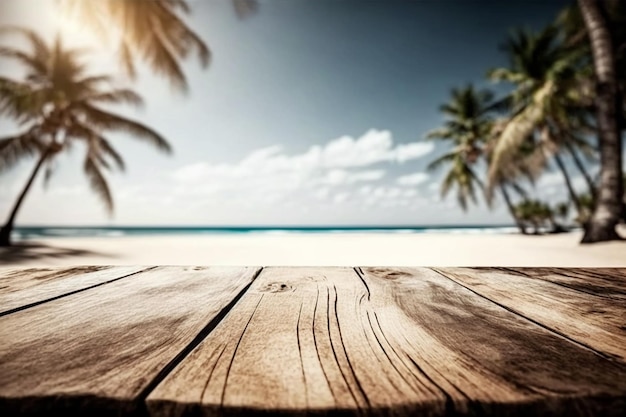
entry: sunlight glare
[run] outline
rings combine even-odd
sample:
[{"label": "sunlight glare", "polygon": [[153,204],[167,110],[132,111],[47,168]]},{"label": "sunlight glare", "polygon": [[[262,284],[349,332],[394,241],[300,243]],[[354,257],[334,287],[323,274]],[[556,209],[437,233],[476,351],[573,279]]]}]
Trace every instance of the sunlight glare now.
[{"label": "sunlight glare", "polygon": [[79,47],[89,45],[92,49],[94,45],[99,45],[102,47],[107,47],[108,43],[105,39],[101,39],[95,35],[94,31],[83,22],[79,21],[80,17],[59,8],[54,8],[53,17],[54,25],[64,40],[69,45]]}]

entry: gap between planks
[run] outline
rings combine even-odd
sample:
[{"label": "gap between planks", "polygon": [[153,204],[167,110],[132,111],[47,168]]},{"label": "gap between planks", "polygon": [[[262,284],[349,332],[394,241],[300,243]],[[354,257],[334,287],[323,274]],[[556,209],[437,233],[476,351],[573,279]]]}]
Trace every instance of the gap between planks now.
[{"label": "gap between planks", "polygon": [[[54,317],[59,312],[66,315],[73,308],[77,307],[86,312],[89,322],[87,326],[76,323],[80,329],[71,336],[69,340],[62,341],[64,348],[55,348],[46,355],[47,346],[51,342],[58,344],[55,338],[54,326],[44,329],[45,336],[36,336],[40,333],[27,324],[33,320],[26,320],[25,314],[32,316],[34,309],[25,310],[1,318],[9,321],[13,324],[3,328],[7,337],[11,334],[23,345],[34,345],[37,349],[44,348],[42,352],[34,351],[28,354],[28,350],[20,349],[12,352],[13,343],[5,344],[0,351],[6,358],[13,357],[12,361],[0,362],[0,391],[0,408],[11,413],[12,409],[14,413],[17,407],[28,406],[32,415],[46,415],[54,411],[63,412],[68,415],[81,415],[91,407],[91,411],[96,411],[101,406],[106,406],[109,411],[117,409],[114,413],[126,412],[130,415],[144,415],[145,403],[144,399],[161,380],[187,356],[221,321],[236,304],[259,275],[262,268],[243,267],[241,272],[233,271],[233,277],[237,282],[233,281],[232,286],[227,279],[223,285],[218,285],[218,290],[231,291],[227,288],[232,288],[231,296],[219,309],[214,311],[207,321],[196,321],[195,326],[197,330],[187,333],[190,337],[177,346],[173,342],[167,355],[159,354],[161,358],[156,368],[145,375],[145,380],[141,382],[142,372],[136,372],[128,373],[128,366],[135,367],[136,363],[122,363],[118,372],[125,372],[128,379],[123,384],[117,383],[112,385],[102,380],[103,375],[113,370],[108,364],[103,368],[87,363],[78,367],[71,363],[67,363],[69,377],[73,375],[81,380],[67,379],[53,369],[64,363],[81,357],[69,353],[73,351],[87,355],[91,353],[95,354],[91,361],[96,364],[102,360],[110,362],[118,355],[108,344],[122,341],[114,338],[108,342],[98,330],[91,327],[99,321],[97,316],[102,316],[106,321],[117,320],[113,316],[122,319],[124,315],[120,308],[115,308],[110,302],[116,299],[106,300],[114,292],[122,287],[128,290],[135,290],[137,295],[143,294],[143,301],[149,302],[152,296],[153,311],[156,306],[155,290],[163,288],[178,291],[190,291],[184,286],[179,290],[174,282],[171,287],[162,286],[163,280],[151,280],[149,275],[155,273],[163,279],[168,269],[153,267],[138,274],[138,280],[123,280],[119,277],[106,283],[111,285],[104,286],[105,282],[97,286],[99,293],[80,291],[76,291],[71,295],[76,295],[80,301],[71,302],[72,297],[66,294],[48,303],[41,303],[38,307],[46,310],[42,317],[53,317],[58,324],[63,328],[68,327],[62,324],[70,318]],[[178,278],[173,281],[192,287],[199,284],[199,280],[191,277],[187,279],[183,277]],[[101,304],[97,303],[98,307],[85,305],[86,297],[91,300],[99,299],[103,294],[103,290],[106,295],[104,300],[98,300],[108,304],[102,304],[105,309],[101,309]],[[142,350],[144,345],[151,343],[138,343],[130,339],[131,343],[126,350]],[[202,299],[203,295],[195,290],[195,295],[189,294],[195,301],[196,308],[203,305]],[[143,326],[142,319],[127,312],[126,316],[127,320],[135,321],[138,326]],[[220,294],[216,293],[214,298],[210,285],[204,295],[215,299],[213,305],[217,302]],[[48,378],[43,370],[46,366],[51,366],[53,373]],[[94,377],[86,381],[79,374],[87,372]],[[128,307],[135,308],[128,297],[122,304]],[[150,283],[144,290],[138,287],[142,281],[144,285]],[[151,324],[147,321],[143,327],[144,332],[151,333],[145,328]],[[38,388],[37,380],[42,380],[43,386]],[[74,385],[81,382],[87,383],[82,387]],[[197,274],[205,274],[201,270],[207,268],[193,268],[201,271]],[[153,333],[151,337],[144,333],[143,337],[156,338]],[[192,311],[190,305],[183,309],[187,311]],[[71,316],[80,318],[81,314],[71,314]],[[134,354],[127,351],[122,357]],[[21,379],[23,380],[18,386],[14,384]],[[104,342],[103,349],[96,348]],[[115,322],[117,326],[127,324]],[[242,281],[248,281],[243,285],[239,285]],[[250,273],[245,273],[246,269],[250,269]],[[207,271],[207,275],[216,274]],[[139,309],[144,308],[139,305],[135,304]],[[146,362],[154,361],[154,357]],[[136,327],[140,332],[142,327]],[[115,289],[110,286],[121,287]],[[5,372],[4,379],[1,374]],[[137,391],[133,386],[139,388]],[[95,316],[89,312],[94,312]],[[82,409],[87,406],[87,410]]]},{"label": "gap between planks", "polygon": [[451,415],[479,413],[498,415],[508,411],[518,414],[540,412],[553,416],[555,411],[580,415],[590,410],[612,411],[604,407],[604,397],[619,413],[625,406],[619,402],[626,385],[618,382],[626,373],[626,368],[602,358],[541,326],[429,268],[271,268],[265,270],[229,315],[147,398],[149,413],[154,416],[236,413],[261,414],[271,411],[295,415],[331,412],[412,415],[417,412]]},{"label": "gap between planks", "polygon": [[145,388],[138,394],[138,399],[145,408],[145,401],[149,394],[166,378],[168,374],[182,362],[219,324],[235,306],[262,272],[265,267],[260,267],[246,286],[242,288],[240,292],[211,320],[200,331],[192,341],[186,346],[165,366],[161,370]]},{"label": "gap between planks", "polygon": [[[40,305],[52,301],[118,281],[125,278],[155,269],[156,265],[149,267],[109,267],[81,273],[80,277],[88,281],[82,287],[79,282],[68,282],[78,277],[67,274],[77,268],[62,268],[49,274],[53,280],[30,286],[24,290],[14,289],[8,293],[2,294],[2,301],[10,305],[18,302],[25,303],[0,312],[0,317]],[[10,300],[6,300],[10,294],[11,297],[16,291],[23,301],[18,301],[13,296]],[[114,278],[106,279],[106,275],[111,273],[122,274]],[[78,284],[78,288],[72,290],[62,288],[69,284],[72,286]],[[34,279],[49,279],[48,276],[44,276],[38,277],[36,273]],[[100,281],[99,275],[105,275],[104,281]],[[4,287],[3,290],[10,289],[10,287]],[[31,271],[30,269],[24,272]]]}]

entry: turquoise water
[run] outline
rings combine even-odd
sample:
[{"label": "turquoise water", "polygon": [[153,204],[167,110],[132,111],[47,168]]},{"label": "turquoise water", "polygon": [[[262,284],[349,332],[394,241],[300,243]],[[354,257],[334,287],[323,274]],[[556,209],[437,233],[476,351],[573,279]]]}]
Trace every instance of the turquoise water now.
[{"label": "turquoise water", "polygon": [[517,227],[506,225],[481,225],[461,226],[456,225],[452,226],[356,226],[336,227],[330,226],[292,227],[193,227],[158,227],[136,226],[77,227],[63,226],[59,227],[47,226],[17,227],[14,233],[16,238],[26,239],[48,237],[109,237],[132,236],[177,235],[230,235],[253,234],[318,234],[341,233],[402,233],[406,234],[435,233],[466,234],[508,234],[517,233]]}]

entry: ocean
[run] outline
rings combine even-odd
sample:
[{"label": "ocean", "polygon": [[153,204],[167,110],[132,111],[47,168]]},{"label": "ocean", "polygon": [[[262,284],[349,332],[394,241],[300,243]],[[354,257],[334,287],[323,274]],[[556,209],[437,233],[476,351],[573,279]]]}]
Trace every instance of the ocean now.
[{"label": "ocean", "polygon": [[17,227],[14,231],[14,236],[19,239],[86,237],[112,237],[135,236],[176,235],[231,235],[254,234],[318,234],[341,233],[386,233],[409,234],[444,233],[453,234],[518,234],[518,228],[508,225],[458,225],[432,226],[313,226],[297,227],[293,226],[237,227],[206,227],[184,226],[167,227],[131,226],[39,226]]}]

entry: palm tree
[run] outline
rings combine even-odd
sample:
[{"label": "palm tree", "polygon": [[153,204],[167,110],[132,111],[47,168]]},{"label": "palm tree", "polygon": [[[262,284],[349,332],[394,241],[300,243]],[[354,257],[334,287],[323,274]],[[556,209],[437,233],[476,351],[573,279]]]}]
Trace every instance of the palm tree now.
[{"label": "palm tree", "polygon": [[[622,216],[621,218],[622,222],[626,223],[626,186],[624,186],[623,193],[623,197],[622,202],[623,200],[622,209]],[[623,184],[626,184],[626,172],[624,172],[623,175],[622,180]]]},{"label": "palm tree", "polygon": [[[614,43],[615,54],[617,70],[617,79],[621,100],[621,112],[620,123],[622,132],[626,130],[626,3],[622,0],[604,0],[602,3],[604,12],[608,18],[608,23]],[[589,66],[593,65],[592,58],[591,47],[581,10],[575,3],[570,6],[565,8],[558,17],[557,23],[564,33],[566,45],[573,49],[580,49],[588,56]]]},{"label": "palm tree", "polygon": [[[139,58],[153,69],[156,73],[169,79],[173,86],[185,92],[188,87],[186,78],[182,68],[182,61],[192,53],[197,55],[203,67],[207,68],[212,54],[205,42],[184,22],[184,16],[190,14],[191,8],[186,0],[152,0],[148,1],[106,0],[91,1],[77,0],[61,0],[66,10],[84,24],[94,28],[102,35],[109,35],[113,29],[119,39],[119,57],[127,73],[132,76],[137,76],[136,59]],[[232,0],[238,16],[245,17],[256,11],[257,5],[256,0]]]},{"label": "palm tree", "polygon": [[[477,202],[476,189],[485,194],[485,186],[473,168],[485,155],[485,148],[494,125],[490,112],[500,103],[494,101],[493,94],[486,90],[476,90],[471,84],[461,89],[453,89],[450,102],[440,106],[441,112],[445,114],[447,118],[444,127],[432,131],[427,134],[427,139],[432,139],[451,142],[454,148],[430,163],[426,169],[435,170],[445,165],[450,166],[442,182],[441,191],[442,197],[446,197],[450,190],[455,186],[457,191],[457,199],[463,210],[467,210],[469,201]],[[521,232],[525,234],[525,229],[522,223],[517,219],[507,187],[512,186],[519,191],[519,187],[510,180],[502,177],[499,186],[510,213],[513,217]],[[487,198],[488,205],[491,200]]]},{"label": "palm tree", "polygon": [[576,222],[585,228],[588,224],[590,220],[591,216],[593,212],[595,202],[593,196],[587,193],[580,195],[580,202],[583,210],[579,213],[575,219]]},{"label": "palm tree", "polygon": [[565,201],[566,202],[561,202],[556,204],[554,211],[555,215],[561,219],[567,225],[570,207],[570,206],[569,202]]},{"label": "palm tree", "polygon": [[22,129],[20,133],[0,139],[0,169],[8,169],[24,157],[37,156],[37,161],[5,224],[0,230],[0,246],[8,246],[11,242],[11,234],[17,214],[35,179],[45,165],[50,166],[56,155],[68,149],[77,141],[84,143],[86,149],[84,169],[92,188],[103,201],[109,213],[113,211],[113,198],[103,171],[114,166],[124,170],[124,160],[105,135],[110,132],[123,132],[157,147],[160,151],[171,152],[170,144],[160,135],[145,125],[106,110],[104,106],[119,104],[142,105],[142,98],[135,92],[128,89],[112,88],[110,77],[103,75],[89,75],[80,51],[65,48],[59,36],[52,44],[48,44],[35,32],[23,29],[14,29],[27,38],[30,44],[30,50],[23,50],[11,47],[0,47],[0,56],[16,60],[27,69],[23,80],[0,78],[0,112],[15,119]]},{"label": "palm tree", "polygon": [[[586,178],[590,178],[577,154],[576,147],[582,146],[583,140],[569,133],[582,124],[587,117],[585,110],[591,95],[588,80],[581,62],[582,54],[564,47],[560,44],[559,33],[555,27],[550,26],[537,35],[519,31],[509,39],[504,48],[511,61],[510,68],[500,68],[490,71],[489,76],[493,81],[504,81],[514,84],[516,88],[511,95],[512,114],[495,147],[490,172],[491,182],[503,166],[512,163],[519,146],[526,141],[531,141],[546,159],[551,158],[563,175],[570,197],[576,208],[580,210],[578,198],[561,153],[566,150],[575,158],[576,164]],[[594,185],[589,181],[589,186]]]},{"label": "palm tree", "polygon": [[601,5],[597,0],[578,0],[578,2],[591,44],[596,80],[596,101],[598,132],[601,165],[600,170],[600,181],[597,201],[592,215],[586,229],[581,243],[589,243],[621,239],[616,230],[617,225],[623,213],[622,142],[618,121],[620,112],[619,107],[617,72],[617,66],[614,47],[611,33]]},{"label": "palm tree", "polygon": [[520,220],[533,228],[535,235],[539,235],[541,226],[542,226],[545,220],[545,212],[540,202],[533,200],[529,200],[525,199],[517,204],[514,208],[515,211]]},{"label": "palm tree", "polygon": [[467,210],[469,200],[477,204],[476,191],[477,187],[482,192],[482,183],[481,181],[465,158],[462,152],[456,147],[455,149],[438,158],[429,164],[427,169],[431,171],[437,169],[445,164],[451,164],[443,180],[441,187],[441,195],[445,198],[453,187],[456,187],[457,193],[457,201],[463,210]]},{"label": "palm tree", "polygon": [[515,210],[522,221],[533,227],[535,235],[540,234],[540,228],[545,227],[547,223],[551,227],[550,233],[561,233],[567,230],[563,226],[556,221],[555,216],[563,212],[557,214],[558,210],[563,210],[564,206],[567,209],[567,202],[565,206],[560,205],[554,209],[548,204],[539,200],[525,199],[515,205]]}]

